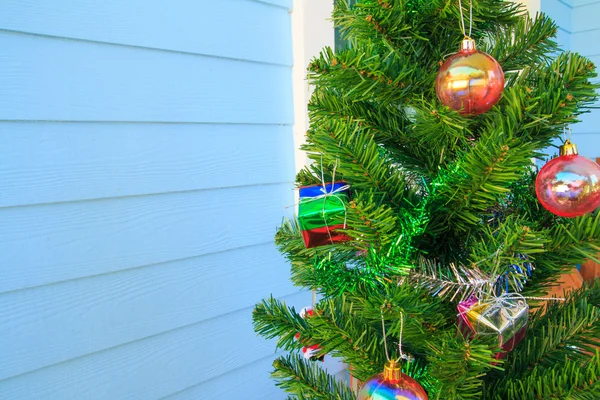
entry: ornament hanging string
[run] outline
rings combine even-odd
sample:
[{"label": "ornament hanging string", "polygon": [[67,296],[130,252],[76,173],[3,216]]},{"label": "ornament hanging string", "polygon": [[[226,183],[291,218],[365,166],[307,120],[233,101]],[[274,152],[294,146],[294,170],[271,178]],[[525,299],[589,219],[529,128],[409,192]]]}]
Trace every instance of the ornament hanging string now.
[{"label": "ornament hanging string", "polygon": [[470,0],[470,15],[469,30],[469,34],[466,33],[465,21],[463,13],[462,0],[459,0],[459,7],[461,19],[461,27],[465,38],[470,38],[472,34],[473,16],[473,4],[472,0]]},{"label": "ornament hanging string", "polygon": [[567,141],[567,140],[571,140],[572,136],[572,131],[570,126],[565,125],[563,128],[563,133],[562,135],[563,143]]},{"label": "ornament hanging string", "polygon": [[387,360],[382,374],[378,374],[372,377],[363,384],[357,396],[358,400],[370,400],[383,399],[429,400],[428,395],[419,382],[402,372],[402,366],[398,363],[403,358],[412,363],[412,358],[405,355],[402,351],[402,341],[404,325],[404,317],[402,312],[400,312],[400,322],[399,345],[400,357],[396,360],[391,360],[387,345],[387,339],[385,327],[384,309],[386,305],[387,301],[380,307],[381,315],[385,353]]},{"label": "ornament hanging string", "polygon": [[[409,357],[403,353],[402,348],[402,343],[404,324],[404,320],[403,313],[401,310],[400,315],[400,326],[398,346],[400,355],[396,361],[395,359],[395,363],[398,363],[402,359],[408,360]],[[381,316],[382,326],[384,343],[384,347],[387,361],[391,361],[388,349],[387,342],[387,337],[386,333],[384,316],[382,309]]]},{"label": "ornament hanging string", "polygon": [[349,189],[349,185],[345,185],[339,188],[334,190],[335,176],[338,163],[337,158],[333,168],[332,177],[332,191],[327,193],[327,190],[324,176],[323,159],[321,154],[321,178],[322,188],[321,190],[324,194],[311,199],[312,200],[316,200],[323,197],[323,203],[322,212],[323,218],[331,243],[334,243],[327,221],[325,212],[326,204],[327,197],[332,196],[339,200],[342,205],[344,209],[344,220],[343,229],[346,229],[347,217],[347,213],[346,206],[344,202],[336,193],[345,191]]}]

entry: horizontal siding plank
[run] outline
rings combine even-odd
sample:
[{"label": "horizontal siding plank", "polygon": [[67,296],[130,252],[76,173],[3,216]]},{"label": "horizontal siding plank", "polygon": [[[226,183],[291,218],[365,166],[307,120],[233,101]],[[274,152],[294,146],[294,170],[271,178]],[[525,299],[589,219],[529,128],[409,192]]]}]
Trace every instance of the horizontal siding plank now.
[{"label": "horizontal siding plank", "polygon": [[598,0],[572,0],[572,4],[574,8],[581,7],[593,4],[600,3],[600,1]]},{"label": "horizontal siding plank", "polygon": [[578,26],[572,26],[571,19],[572,12],[572,8],[568,5],[562,2],[557,0],[553,0],[549,1],[546,0],[542,2],[541,9],[544,13],[554,20],[562,29],[568,32],[578,29]]},{"label": "horizontal siding plank", "polygon": [[[257,336],[252,327],[251,318],[252,307],[193,325],[99,352],[14,377],[0,382],[0,399],[43,400],[157,400],[193,387],[225,374],[234,369],[255,363],[271,353],[275,359],[275,343]],[[291,304],[301,304],[311,297],[307,292],[285,296],[285,301]],[[260,390],[253,386],[249,391]],[[270,368],[263,372],[268,375]],[[98,329],[94,325],[89,329]]]},{"label": "horizontal siding plank", "polygon": [[8,144],[0,154],[0,181],[4,183],[0,191],[0,207],[171,192],[292,181],[294,168],[293,158],[289,156],[293,147],[292,127],[286,126],[175,124],[64,123],[0,123],[0,143]]},{"label": "horizontal siding plank", "polygon": [[[284,392],[276,386],[274,381],[270,376],[269,372],[273,370],[273,357],[266,357],[268,358],[256,362],[256,363],[239,368],[213,379],[177,393],[166,397],[160,400],[189,400],[212,399],[230,399],[239,398],[245,400],[282,400],[287,398]],[[235,383],[235,388],[232,390],[232,383]]]},{"label": "horizontal siding plank", "polygon": [[[236,388],[243,388],[243,396],[244,400],[274,400],[287,398],[285,394],[282,390],[275,386],[275,381],[270,377],[270,373],[273,369],[272,365],[275,355],[264,359],[222,375],[216,378],[192,387],[160,400],[188,400],[211,399],[223,399],[232,397],[231,382],[235,382]],[[326,368],[329,374],[335,376],[338,380],[347,382],[349,374],[345,366],[329,356],[325,356],[325,364],[320,364],[321,368]]]},{"label": "horizontal siding plank", "polygon": [[156,400],[203,385],[206,392],[218,394],[218,381],[237,371],[253,371],[255,379],[245,379],[244,395],[273,399],[283,394],[269,380],[267,354],[273,354],[275,343],[256,336],[251,325],[252,304],[270,292],[304,305],[309,296],[292,288],[284,260],[272,243],[275,228],[294,199],[291,182],[292,112],[290,0],[177,0],[163,4],[147,4],[139,0],[94,2],[7,0],[0,7],[0,143],[8,144],[0,156],[0,336],[0,399],[39,400]]},{"label": "horizontal siding plank", "polygon": [[560,28],[558,28],[556,36],[556,41],[560,48],[565,51],[570,49],[571,43],[571,39],[570,41],[571,34],[564,30]]},{"label": "horizontal siding plank", "polygon": [[293,203],[292,183],[137,197],[0,209],[0,270],[0,292],[20,289],[142,266],[192,257],[271,241],[286,207]]},{"label": "horizontal siding plank", "polygon": [[[262,359],[274,349],[274,343],[257,336],[252,327],[251,318],[252,307],[201,323],[65,362],[0,382],[0,399],[39,400],[150,400],[159,399],[221,375],[233,369]],[[106,328],[90,326],[90,329]]]},{"label": "horizontal siding plank", "polygon": [[[593,131],[582,133],[574,129],[572,135],[572,141],[577,145],[578,151],[580,155],[591,159],[595,161],[597,157],[600,157],[600,130],[598,127],[598,122],[600,121],[600,117],[596,116],[593,118],[596,122],[596,127],[595,131]],[[555,148],[554,150],[555,154],[557,151]]]},{"label": "horizontal siding plank", "polygon": [[[597,123],[596,123],[596,131],[587,134],[577,133],[574,132],[572,135],[572,140],[577,146],[578,151],[580,155],[591,159],[595,161],[597,157],[600,157],[600,130]],[[599,122],[600,122],[600,115],[594,113],[595,118],[596,122]]]},{"label": "horizontal siding plank", "polygon": [[227,57],[288,65],[292,65],[291,32],[291,17],[285,9],[247,0],[172,0],[168,2],[151,2],[140,0],[105,0],[101,2],[62,0],[38,0],[34,2],[19,0],[0,1],[0,29],[111,43]]},{"label": "horizontal siding plank", "polygon": [[271,293],[277,298],[297,291],[289,280],[289,269],[273,243],[262,245],[185,260],[67,282],[0,294],[0,352],[2,359],[0,366],[0,380],[71,359],[193,324],[252,306],[262,297]]},{"label": "horizontal siding plank", "polygon": [[99,121],[176,122],[291,124],[293,120],[291,67],[255,63],[178,53],[171,53],[94,43],[6,33],[0,33],[0,100],[0,120]]},{"label": "horizontal siding plank", "polygon": [[572,20],[574,21],[573,28],[573,32],[579,32],[593,30],[600,28],[600,23],[597,17],[600,12],[600,2],[596,2],[585,6],[577,7],[572,10]]},{"label": "horizontal siding plank", "polygon": [[291,10],[293,5],[293,0],[250,0],[253,1],[260,2],[268,4],[276,5],[277,6],[282,7],[288,10]]},{"label": "horizontal siding plank", "polygon": [[590,31],[573,33],[571,34],[570,39],[571,45],[570,50],[578,53],[582,55],[587,57],[591,57],[600,55],[600,40],[597,39],[600,34],[600,25],[598,29]]},{"label": "horizontal siding plank", "polygon": [[[572,129],[573,133],[584,135],[590,135],[595,134],[600,132],[600,113],[594,112],[584,114],[579,117],[582,120],[579,123],[572,125]],[[579,149],[580,154],[584,149]],[[595,150],[592,148],[588,150]]]}]

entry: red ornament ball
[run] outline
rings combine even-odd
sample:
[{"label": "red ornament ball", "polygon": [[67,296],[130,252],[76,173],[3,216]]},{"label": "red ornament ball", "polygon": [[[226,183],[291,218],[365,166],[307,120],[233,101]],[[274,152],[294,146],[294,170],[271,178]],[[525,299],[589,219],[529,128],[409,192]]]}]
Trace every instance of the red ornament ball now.
[{"label": "red ornament ball", "polygon": [[504,87],[504,74],[501,66],[492,56],[476,50],[474,40],[467,38],[463,41],[460,51],[447,59],[441,67],[436,77],[436,90],[438,97],[443,104],[465,115],[476,115],[484,113],[493,107],[501,97]]},{"label": "red ornament ball", "polygon": [[395,400],[399,399],[406,400],[428,400],[427,394],[420,384],[412,378],[402,373],[400,366],[393,361],[389,361],[385,366],[384,373],[375,375],[372,378],[365,382],[358,394],[357,400]]},{"label": "red ornament ball", "polygon": [[577,155],[576,147],[568,139],[561,148],[561,155],[545,164],[539,172],[536,181],[536,194],[541,204],[553,214],[564,217],[577,217],[593,211],[600,205],[600,165],[584,157]]}]

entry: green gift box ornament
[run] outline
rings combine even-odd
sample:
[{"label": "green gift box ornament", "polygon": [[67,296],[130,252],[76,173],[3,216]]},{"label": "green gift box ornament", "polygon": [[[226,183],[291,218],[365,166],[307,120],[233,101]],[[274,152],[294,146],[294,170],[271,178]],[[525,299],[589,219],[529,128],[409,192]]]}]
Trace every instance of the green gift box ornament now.
[{"label": "green gift box ornament", "polygon": [[349,185],[343,181],[337,181],[332,183],[323,185],[321,184],[305,186],[300,187],[300,199],[298,215],[298,219],[305,245],[308,248],[349,241],[351,238],[338,230],[346,228],[346,209],[349,196]]}]

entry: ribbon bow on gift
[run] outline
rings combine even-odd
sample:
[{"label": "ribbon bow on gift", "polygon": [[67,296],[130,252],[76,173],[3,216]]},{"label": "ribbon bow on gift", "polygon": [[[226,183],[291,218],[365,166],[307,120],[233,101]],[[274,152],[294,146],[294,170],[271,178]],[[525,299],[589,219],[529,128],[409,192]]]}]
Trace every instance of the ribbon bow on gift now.
[{"label": "ribbon bow on gift", "polygon": [[[308,201],[312,201],[320,199],[324,199],[322,213],[324,217],[325,213],[325,201],[327,197],[333,196],[340,201],[344,209],[344,214],[346,214],[346,208],[345,204],[338,194],[348,190],[351,186],[347,184],[342,186],[334,189],[335,185],[335,177],[337,166],[337,159],[332,172],[332,178],[331,187],[332,191],[328,192],[327,189],[327,185],[325,181],[323,168],[322,157],[321,159],[321,180],[322,188],[320,189],[323,194],[306,200]],[[346,227],[346,215],[344,221],[344,230]]]},{"label": "ribbon bow on gift", "polygon": [[[484,332],[480,332],[483,334],[503,333],[510,329],[514,334],[527,323],[528,318],[527,314],[529,307],[524,297],[517,293],[512,294],[504,293],[499,296],[493,296],[488,300],[484,302],[479,301],[480,307],[485,307],[481,313],[481,318],[478,319],[478,326],[482,323]],[[486,332],[489,328],[492,332]]]}]

